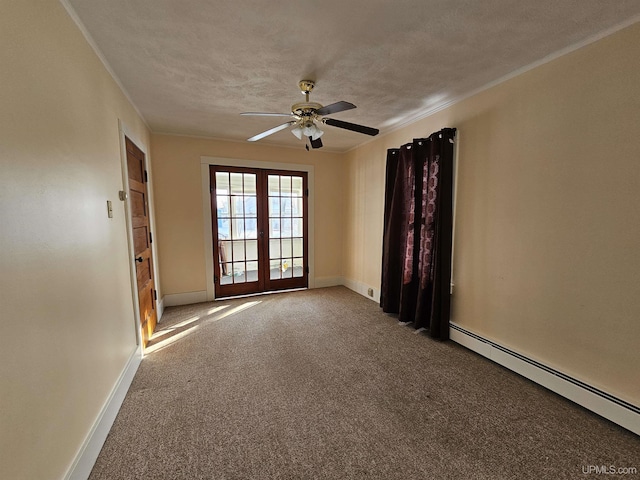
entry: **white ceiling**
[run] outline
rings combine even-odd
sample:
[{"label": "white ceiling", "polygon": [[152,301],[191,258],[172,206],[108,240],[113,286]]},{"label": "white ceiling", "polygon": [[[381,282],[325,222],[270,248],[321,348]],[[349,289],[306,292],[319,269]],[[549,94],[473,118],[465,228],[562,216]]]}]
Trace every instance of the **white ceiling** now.
[{"label": "white ceiling", "polygon": [[[281,118],[239,116],[240,111],[289,112],[292,103],[304,101],[297,84],[303,78],[317,81],[310,100],[326,105],[341,100],[357,104],[357,109],[334,114],[332,118],[379,128],[382,134],[544,58],[639,20],[640,1],[632,0],[252,0],[61,0],[77,17],[153,132],[193,135],[243,141],[286,120]],[[345,151],[372,138],[364,135],[324,125],[325,150]],[[264,139],[259,143],[304,147],[304,143],[285,130]]]}]

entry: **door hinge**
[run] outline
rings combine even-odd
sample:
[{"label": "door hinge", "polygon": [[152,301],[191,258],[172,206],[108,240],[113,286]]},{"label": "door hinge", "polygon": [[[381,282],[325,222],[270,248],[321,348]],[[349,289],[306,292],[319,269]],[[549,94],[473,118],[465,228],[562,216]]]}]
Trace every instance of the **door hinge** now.
[{"label": "door hinge", "polygon": [[149,232],[149,243],[152,243],[152,234],[153,233]]},{"label": "door hinge", "polygon": [[306,266],[305,269],[305,273],[308,273],[306,274],[310,273],[310,271],[309,266]]},{"label": "door hinge", "polygon": [[148,175],[147,170],[144,170],[144,182],[147,183],[148,181]]},{"label": "door hinge", "polygon": [[154,296],[154,300],[158,301],[157,300],[157,290],[154,289],[153,292]]},{"label": "door hinge", "polygon": [[218,283],[218,276],[216,275],[214,275],[214,283]]},{"label": "door hinge", "polygon": [[308,197],[309,195],[309,189],[305,189],[305,196]]}]

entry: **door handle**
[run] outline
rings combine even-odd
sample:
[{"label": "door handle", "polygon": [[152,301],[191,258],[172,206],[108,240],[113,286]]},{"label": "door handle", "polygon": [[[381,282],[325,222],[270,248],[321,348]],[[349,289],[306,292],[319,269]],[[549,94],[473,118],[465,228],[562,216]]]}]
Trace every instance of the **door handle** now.
[{"label": "door handle", "polygon": [[140,256],[134,259],[136,260],[134,261],[142,263],[144,260],[142,256]]}]

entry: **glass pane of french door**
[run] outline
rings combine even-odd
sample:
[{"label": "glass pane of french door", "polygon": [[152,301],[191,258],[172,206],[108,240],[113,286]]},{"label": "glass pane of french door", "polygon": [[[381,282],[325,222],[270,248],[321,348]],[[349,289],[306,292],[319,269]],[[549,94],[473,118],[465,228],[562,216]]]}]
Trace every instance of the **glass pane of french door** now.
[{"label": "glass pane of french door", "polygon": [[215,206],[215,222],[217,234],[217,255],[216,276],[219,289],[229,295],[248,293],[259,288],[258,247],[258,203],[257,192],[258,176],[256,172],[236,171],[214,171],[212,177],[213,191],[212,199]]},{"label": "glass pane of french door", "polygon": [[303,227],[304,215],[303,202],[304,198],[303,177],[294,175],[283,175],[269,174],[268,181],[269,227],[268,231],[269,241],[269,280],[304,277],[304,236]]},{"label": "glass pane of french door", "polygon": [[289,288],[306,287],[308,282],[307,265],[306,219],[307,199],[306,173],[212,166],[210,170],[212,214],[214,240],[214,269],[216,298],[228,296]]}]

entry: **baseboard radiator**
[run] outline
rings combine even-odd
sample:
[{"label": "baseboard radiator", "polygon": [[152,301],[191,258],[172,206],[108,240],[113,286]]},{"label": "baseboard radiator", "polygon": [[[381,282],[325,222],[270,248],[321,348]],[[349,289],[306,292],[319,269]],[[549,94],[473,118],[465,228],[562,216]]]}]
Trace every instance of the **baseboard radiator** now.
[{"label": "baseboard radiator", "polygon": [[451,340],[521,375],[619,425],[635,433],[640,435],[640,407],[634,405],[541,363],[516,352],[467,330],[454,323],[450,323],[450,336]]}]

